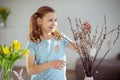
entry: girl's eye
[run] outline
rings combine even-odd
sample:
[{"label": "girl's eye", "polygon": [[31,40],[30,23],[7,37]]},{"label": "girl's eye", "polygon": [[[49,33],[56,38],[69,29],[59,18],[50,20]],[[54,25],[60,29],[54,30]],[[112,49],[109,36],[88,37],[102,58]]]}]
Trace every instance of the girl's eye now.
[{"label": "girl's eye", "polygon": [[50,19],[49,22],[50,20],[50,22],[54,20]]},{"label": "girl's eye", "polygon": [[57,21],[57,19],[54,20]]},{"label": "girl's eye", "polygon": [[51,22],[54,21],[55,21],[56,23],[57,19],[53,20],[53,19],[48,20]]}]

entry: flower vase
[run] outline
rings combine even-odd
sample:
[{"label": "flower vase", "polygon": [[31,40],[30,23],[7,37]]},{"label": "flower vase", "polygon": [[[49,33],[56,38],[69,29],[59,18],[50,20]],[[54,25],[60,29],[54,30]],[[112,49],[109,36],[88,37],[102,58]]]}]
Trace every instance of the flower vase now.
[{"label": "flower vase", "polygon": [[93,77],[94,76],[89,77],[85,76],[84,80],[94,80]]},{"label": "flower vase", "polygon": [[0,80],[13,80],[11,76],[11,68],[7,70],[7,71],[3,69],[1,69],[0,76]]},{"label": "flower vase", "polygon": [[0,18],[0,28],[3,28],[5,26],[5,22],[3,21],[1,17]]}]

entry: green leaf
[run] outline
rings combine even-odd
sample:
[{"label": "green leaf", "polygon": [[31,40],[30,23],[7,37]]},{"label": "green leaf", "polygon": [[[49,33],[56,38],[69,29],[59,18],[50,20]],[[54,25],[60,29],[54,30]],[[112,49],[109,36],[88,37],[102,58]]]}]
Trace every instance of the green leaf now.
[{"label": "green leaf", "polygon": [[3,49],[1,44],[0,47],[0,55],[3,54]]}]

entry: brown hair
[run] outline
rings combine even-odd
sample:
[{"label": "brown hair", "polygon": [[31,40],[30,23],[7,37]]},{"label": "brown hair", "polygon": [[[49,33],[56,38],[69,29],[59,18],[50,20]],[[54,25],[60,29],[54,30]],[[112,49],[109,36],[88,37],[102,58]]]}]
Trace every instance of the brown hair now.
[{"label": "brown hair", "polygon": [[[39,18],[43,18],[45,14],[51,12],[55,12],[55,10],[50,7],[46,6],[43,6],[39,8],[36,13],[35,13],[31,16],[30,23],[30,28],[29,39],[32,40],[32,41],[37,43],[41,41],[41,40],[40,36],[44,34],[43,33],[40,27],[38,26],[37,21],[38,16]],[[59,40],[62,38],[61,32],[60,34],[56,29],[52,34],[54,36]]]}]

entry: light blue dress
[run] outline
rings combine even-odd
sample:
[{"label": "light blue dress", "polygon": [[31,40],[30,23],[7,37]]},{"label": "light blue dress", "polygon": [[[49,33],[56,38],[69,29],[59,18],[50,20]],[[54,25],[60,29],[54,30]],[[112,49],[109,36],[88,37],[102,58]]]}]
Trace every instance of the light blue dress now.
[{"label": "light blue dress", "polygon": [[[35,43],[31,41],[28,42],[28,50],[29,48],[31,52],[30,53],[34,55],[35,55],[36,64],[42,64],[49,61],[58,60],[62,60],[66,61],[66,58],[65,49],[68,45],[70,41],[69,42],[70,38],[69,40],[65,35],[61,40],[58,40],[54,38],[52,38],[48,40],[43,40],[39,43]],[[42,72],[38,74],[37,74],[31,76],[31,80],[66,80],[66,67],[62,67],[64,68],[60,70],[52,68],[44,71],[45,72]],[[56,49],[56,45],[58,49],[57,51]]]}]

